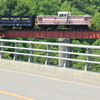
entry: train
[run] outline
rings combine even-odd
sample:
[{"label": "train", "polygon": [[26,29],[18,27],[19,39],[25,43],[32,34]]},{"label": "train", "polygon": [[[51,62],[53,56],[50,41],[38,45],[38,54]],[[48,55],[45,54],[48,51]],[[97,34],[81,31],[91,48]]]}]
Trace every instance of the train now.
[{"label": "train", "polygon": [[0,27],[2,27],[4,29],[13,29],[15,26],[15,28],[17,27],[23,30],[28,29],[28,30],[31,29],[39,28],[42,29],[50,29],[54,30],[58,28],[75,29],[89,29],[87,28],[91,27],[92,21],[92,16],[88,15],[76,16],[75,15],[73,16],[72,17],[71,12],[60,11],[59,10],[58,15],[41,15],[35,16],[37,15],[25,16],[4,16],[0,15]]}]

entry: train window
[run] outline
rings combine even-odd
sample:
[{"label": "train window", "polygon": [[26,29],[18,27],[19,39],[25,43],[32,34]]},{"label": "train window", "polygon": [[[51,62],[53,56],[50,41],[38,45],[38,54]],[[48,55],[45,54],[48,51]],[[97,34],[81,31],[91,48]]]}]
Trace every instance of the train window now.
[{"label": "train window", "polygon": [[66,17],[68,15],[64,14],[60,14],[59,17]]},{"label": "train window", "polygon": [[42,17],[39,17],[39,21],[42,21]]},{"label": "train window", "polygon": [[63,14],[63,17],[66,17],[66,14]]},{"label": "train window", "polygon": [[63,17],[63,14],[60,14],[59,17]]},{"label": "train window", "polygon": [[87,21],[90,19],[87,17],[85,17],[84,20]]}]

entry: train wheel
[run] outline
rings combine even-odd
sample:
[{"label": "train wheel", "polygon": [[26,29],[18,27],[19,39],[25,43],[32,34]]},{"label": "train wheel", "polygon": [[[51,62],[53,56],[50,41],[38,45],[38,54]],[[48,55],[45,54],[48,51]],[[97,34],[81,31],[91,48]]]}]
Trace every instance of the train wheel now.
[{"label": "train wheel", "polygon": [[24,26],[21,27],[23,31],[24,30],[27,28]]},{"label": "train wheel", "polygon": [[12,30],[13,26],[4,26],[4,29],[11,30]]},{"label": "train wheel", "polygon": [[34,27],[29,26],[22,26],[22,30],[30,30]]},{"label": "train wheel", "polygon": [[42,25],[38,27],[40,27],[40,28],[45,30],[49,27]]},{"label": "train wheel", "polygon": [[32,30],[33,28],[34,27],[30,26],[26,28],[29,30]]},{"label": "train wheel", "polygon": [[53,30],[55,30],[57,27],[57,25],[52,25],[49,27]]},{"label": "train wheel", "polygon": [[13,28],[13,26],[9,26],[9,29],[12,30]]}]

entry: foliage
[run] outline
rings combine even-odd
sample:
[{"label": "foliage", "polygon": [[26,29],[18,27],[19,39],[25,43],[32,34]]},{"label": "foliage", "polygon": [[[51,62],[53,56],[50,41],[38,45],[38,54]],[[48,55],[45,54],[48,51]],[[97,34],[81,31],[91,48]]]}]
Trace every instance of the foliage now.
[{"label": "foliage", "polygon": [[66,1],[65,2],[61,4],[60,10],[63,11],[69,11],[74,15],[79,15],[79,14],[83,15],[84,13],[80,11],[76,8],[75,9],[72,5],[72,8],[70,2]]},{"label": "foliage", "polygon": [[99,16],[100,18],[100,13],[98,12],[96,12],[94,16],[92,21],[94,25],[99,27],[100,29],[100,20]]},{"label": "foliage", "polygon": [[0,14],[2,15],[6,15],[7,17],[7,15],[9,16],[16,15],[14,16],[19,15],[29,15],[30,14],[30,10],[27,4],[22,2],[23,1],[17,0],[1,0],[0,3]]}]

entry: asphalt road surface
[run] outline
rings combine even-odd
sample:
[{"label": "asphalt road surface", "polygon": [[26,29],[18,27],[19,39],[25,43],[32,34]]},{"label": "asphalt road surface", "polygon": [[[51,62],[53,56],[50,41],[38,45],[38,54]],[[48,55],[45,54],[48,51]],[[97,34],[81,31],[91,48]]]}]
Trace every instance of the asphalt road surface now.
[{"label": "asphalt road surface", "polygon": [[49,75],[38,73],[30,72],[15,70],[10,69],[0,68],[0,100],[100,100],[100,83],[91,82],[87,81],[72,79],[73,78],[56,77],[58,76]]}]

